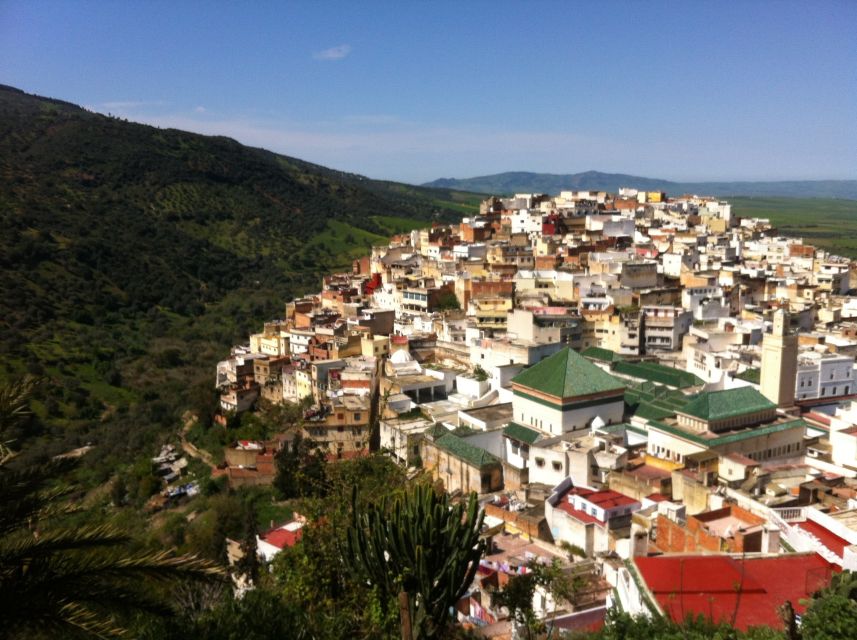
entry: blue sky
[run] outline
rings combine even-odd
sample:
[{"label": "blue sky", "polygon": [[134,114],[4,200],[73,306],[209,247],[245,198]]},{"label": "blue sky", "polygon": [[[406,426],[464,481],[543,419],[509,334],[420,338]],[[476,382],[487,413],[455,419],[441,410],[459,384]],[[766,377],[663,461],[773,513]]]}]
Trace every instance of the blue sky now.
[{"label": "blue sky", "polygon": [[242,142],[372,177],[421,182],[440,177],[466,177],[508,170],[574,172],[592,169],[679,180],[857,178],[857,2],[498,2],[265,2],[121,1],[101,2],[0,0],[0,81],[30,92],[60,98],[136,121],[234,137]]}]

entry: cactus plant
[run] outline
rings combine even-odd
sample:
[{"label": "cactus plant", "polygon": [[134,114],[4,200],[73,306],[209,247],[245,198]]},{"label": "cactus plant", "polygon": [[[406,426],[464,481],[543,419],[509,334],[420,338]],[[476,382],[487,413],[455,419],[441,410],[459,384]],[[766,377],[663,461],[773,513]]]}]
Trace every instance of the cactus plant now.
[{"label": "cactus plant", "polygon": [[358,508],[356,488],[352,497],[352,519],[347,535],[345,562],[378,589],[385,602],[405,594],[407,598],[407,611],[402,610],[403,628],[412,627],[414,639],[438,638],[452,621],[450,610],[470,585],[476,573],[485,545],[480,536],[484,515],[478,508],[476,494],[471,494],[466,504],[450,505],[449,495],[436,493],[430,485],[417,484],[390,504],[387,499]]}]

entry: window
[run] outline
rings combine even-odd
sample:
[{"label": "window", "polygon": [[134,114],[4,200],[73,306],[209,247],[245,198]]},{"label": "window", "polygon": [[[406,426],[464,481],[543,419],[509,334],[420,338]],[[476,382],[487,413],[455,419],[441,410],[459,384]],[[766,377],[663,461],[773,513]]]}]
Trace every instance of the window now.
[{"label": "window", "polygon": [[553,461],[552,464],[553,470],[558,472],[562,470],[562,464],[558,461]]},{"label": "window", "polygon": [[344,427],[342,426],[338,426],[337,429],[338,432],[341,433],[344,431]]},{"label": "window", "polygon": [[339,420],[343,420],[344,418],[344,414],[342,413],[338,413],[337,415],[337,419]]},{"label": "window", "polygon": [[536,457],[535,460],[536,466],[541,467],[539,468],[544,467],[545,463],[545,462],[544,458],[538,457]]},{"label": "window", "polygon": [[359,413],[354,413],[354,420],[359,421],[361,418],[361,413],[357,412]]}]

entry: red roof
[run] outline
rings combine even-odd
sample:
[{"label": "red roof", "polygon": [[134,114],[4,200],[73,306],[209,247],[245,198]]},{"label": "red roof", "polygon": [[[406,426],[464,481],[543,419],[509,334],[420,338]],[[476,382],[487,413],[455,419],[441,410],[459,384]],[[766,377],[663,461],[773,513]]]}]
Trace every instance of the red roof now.
[{"label": "red roof", "polygon": [[690,615],[710,616],[715,622],[724,621],[730,623],[735,615],[734,627],[742,630],[761,625],[782,629],[783,623],[776,610],[786,601],[790,601],[799,614],[806,608],[799,602],[829,583],[834,568],[817,554],[795,554],[742,560],[728,556],[679,556],[637,557],[634,561],[641,575],[663,611],[678,623]]},{"label": "red roof", "polygon": [[816,537],[829,549],[835,553],[841,558],[845,547],[850,546],[848,541],[834,534],[824,527],[813,521],[808,520],[796,523],[798,527],[812,534]]},{"label": "red roof", "polygon": [[589,523],[605,524],[603,522],[581,510],[574,509],[571,504],[564,500],[561,500],[557,505],[558,508],[584,524]]},{"label": "red roof", "polygon": [[638,503],[634,499],[612,490],[595,490],[582,487],[574,487],[568,492],[568,496],[577,495],[583,498],[592,504],[607,510],[620,506],[624,506]]},{"label": "red roof", "polygon": [[302,527],[292,531],[281,527],[269,531],[261,535],[260,538],[269,544],[280,549],[294,546],[300,539],[302,535]]},{"label": "red roof", "polygon": [[660,502],[669,501],[668,497],[662,494],[658,493],[652,493],[645,497],[651,501],[656,502]]}]

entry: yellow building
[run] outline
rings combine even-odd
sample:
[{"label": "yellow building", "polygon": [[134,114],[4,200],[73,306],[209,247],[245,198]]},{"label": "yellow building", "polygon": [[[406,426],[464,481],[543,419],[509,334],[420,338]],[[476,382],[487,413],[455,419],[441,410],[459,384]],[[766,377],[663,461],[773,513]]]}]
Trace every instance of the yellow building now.
[{"label": "yellow building", "polygon": [[313,384],[311,370],[309,369],[297,369],[295,372],[295,383],[298,402],[302,399],[313,395]]},{"label": "yellow building", "polygon": [[370,399],[365,396],[346,395],[327,400],[311,414],[304,424],[304,436],[311,439],[325,449],[331,458],[340,459],[350,458],[368,453],[370,433],[369,423],[370,419]]}]

